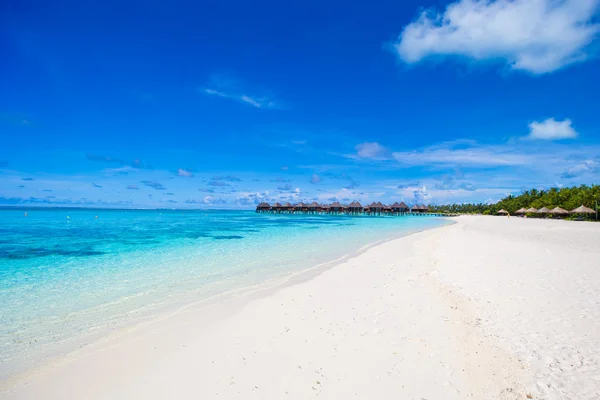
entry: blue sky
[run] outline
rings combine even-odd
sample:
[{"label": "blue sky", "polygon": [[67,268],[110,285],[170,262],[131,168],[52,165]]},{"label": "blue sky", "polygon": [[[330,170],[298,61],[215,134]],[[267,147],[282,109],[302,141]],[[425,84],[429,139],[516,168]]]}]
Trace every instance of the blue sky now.
[{"label": "blue sky", "polygon": [[0,205],[58,205],[116,207],[253,208],[259,201],[363,201],[438,203],[497,200],[525,189],[598,183],[600,176],[600,61],[598,57],[600,0],[539,0],[491,1],[461,0],[453,2],[434,1],[316,2],[146,2],[3,2],[0,6]]}]

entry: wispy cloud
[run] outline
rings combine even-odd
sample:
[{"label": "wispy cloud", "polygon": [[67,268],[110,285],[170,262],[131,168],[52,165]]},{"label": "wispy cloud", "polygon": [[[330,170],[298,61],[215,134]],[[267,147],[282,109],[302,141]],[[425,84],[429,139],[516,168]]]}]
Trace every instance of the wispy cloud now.
[{"label": "wispy cloud", "polygon": [[99,155],[88,153],[85,158],[91,161],[112,164],[116,164],[125,166],[129,166],[133,168],[142,169],[152,169],[152,167],[148,165],[144,162],[142,160],[136,159],[130,162],[122,159],[108,156]]},{"label": "wispy cloud", "polygon": [[314,174],[311,176],[310,183],[313,184],[319,184],[321,182],[321,178],[318,174]]},{"label": "wispy cloud", "polygon": [[553,118],[549,118],[541,122],[536,121],[529,123],[530,132],[528,136],[529,139],[549,140],[570,139],[576,138],[578,136],[578,132],[572,127],[572,122],[569,118],[562,121],[557,121]]},{"label": "wispy cloud", "polygon": [[140,182],[146,186],[153,188],[157,190],[163,190],[167,189],[162,183],[155,181],[144,180]]},{"label": "wispy cloud", "polygon": [[238,177],[232,175],[228,175],[226,176],[213,176],[211,179],[215,181],[238,182],[241,182],[241,179]]},{"label": "wispy cloud", "polygon": [[460,0],[448,5],[443,13],[430,9],[423,11],[417,20],[405,26],[394,47],[400,59],[407,63],[415,63],[427,58],[448,56],[477,61],[501,61],[511,69],[527,71],[536,74],[550,73],[573,63],[584,61],[590,57],[590,45],[600,30],[600,26],[594,16],[598,9],[599,0],[565,0],[561,1],[547,0]]},{"label": "wispy cloud", "polygon": [[419,150],[403,151],[393,152],[392,157],[402,165],[411,166],[426,166],[441,165],[453,167],[457,165],[474,166],[514,166],[530,164],[534,159],[531,154],[520,152],[509,146],[501,145],[480,145],[474,142],[470,142],[454,141],[430,146]]},{"label": "wispy cloud", "polygon": [[208,182],[208,185],[218,187],[228,187],[232,185],[228,183],[229,182],[218,180],[212,180]]},{"label": "wispy cloud", "polygon": [[92,186],[96,188],[102,188],[104,187],[100,185],[95,183],[92,183]]},{"label": "wispy cloud", "polygon": [[139,190],[139,187],[137,185],[131,184],[127,186],[127,189],[130,190]]},{"label": "wispy cloud", "polygon": [[591,173],[600,173],[600,158],[594,160],[591,159],[582,161],[573,166],[568,168],[561,174],[561,178],[567,179],[574,178]]},{"label": "wispy cloud", "polygon": [[216,74],[211,77],[206,85],[197,87],[197,92],[205,95],[229,99],[250,105],[256,108],[272,109],[277,108],[281,108],[281,104],[269,95],[265,94],[259,95],[250,93],[247,85],[236,79],[224,74]]},{"label": "wispy cloud", "polygon": [[184,177],[192,177],[194,176],[192,172],[189,170],[181,168],[180,167],[177,171],[177,176]]}]

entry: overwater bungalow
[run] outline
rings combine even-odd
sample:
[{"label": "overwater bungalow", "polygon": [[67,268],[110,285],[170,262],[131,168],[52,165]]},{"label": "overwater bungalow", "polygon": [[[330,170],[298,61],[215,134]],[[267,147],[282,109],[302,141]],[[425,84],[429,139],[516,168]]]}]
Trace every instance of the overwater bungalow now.
[{"label": "overwater bungalow", "polygon": [[257,207],[256,211],[259,212],[266,212],[270,211],[271,207],[268,203],[265,202],[261,202]]},{"label": "overwater bungalow", "polygon": [[368,212],[370,214],[380,214],[384,212],[384,205],[380,202],[372,202],[368,207],[368,211],[367,211],[367,207],[365,207],[365,212]]},{"label": "overwater bungalow", "polygon": [[354,201],[347,206],[347,211],[348,213],[353,214],[362,213],[363,211],[363,207],[359,202],[355,201]]},{"label": "overwater bungalow", "polygon": [[313,212],[317,212],[321,210],[321,205],[319,204],[315,201],[314,201],[306,207],[308,207],[308,212],[315,213]]},{"label": "overwater bungalow", "polygon": [[296,213],[300,213],[305,211],[306,205],[302,202],[299,203],[295,205],[294,206],[294,212]]},{"label": "overwater bungalow", "polygon": [[272,205],[265,202],[260,203],[256,208],[256,212],[285,213],[335,214],[356,215],[364,214],[371,215],[385,215],[389,216],[396,215],[401,215],[410,211],[422,215],[428,213],[428,208],[424,205],[415,205],[411,209],[403,202],[390,205],[385,205],[380,202],[374,202],[367,206],[362,206],[359,202],[355,201],[346,206],[336,201],[331,204],[320,204],[315,201],[309,204],[301,202],[293,206],[287,201],[283,206],[278,202]]},{"label": "overwater bungalow", "polygon": [[330,212],[333,213],[342,213],[344,209],[344,207],[340,203],[336,201],[330,205]]},{"label": "overwater bungalow", "polygon": [[393,214],[394,213],[400,213],[400,214],[409,212],[410,210],[408,206],[403,202],[400,203],[396,202],[391,206]]}]

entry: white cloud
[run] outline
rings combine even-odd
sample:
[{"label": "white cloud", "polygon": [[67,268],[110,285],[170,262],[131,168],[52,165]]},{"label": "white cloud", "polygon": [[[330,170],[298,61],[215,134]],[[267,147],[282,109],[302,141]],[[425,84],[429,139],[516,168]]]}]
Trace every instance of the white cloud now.
[{"label": "white cloud", "polygon": [[432,10],[425,10],[417,20],[406,26],[394,46],[399,58],[407,63],[415,63],[432,56],[457,56],[479,61],[486,60],[503,61],[510,69],[527,71],[536,74],[548,73],[573,63],[582,61],[590,57],[588,47],[600,31],[600,26],[594,19],[600,0],[460,0],[449,5],[442,14]]},{"label": "white cloud", "polygon": [[358,158],[370,159],[384,159],[388,158],[389,154],[389,150],[383,146],[376,142],[367,142],[356,145],[357,153]]},{"label": "white cloud", "polygon": [[185,169],[179,168],[177,172],[177,175],[183,177],[193,177],[193,173],[190,171]]},{"label": "white cloud", "polygon": [[551,140],[575,138],[579,135],[573,128],[571,119],[566,119],[563,121],[556,121],[553,117],[540,122],[534,121],[529,124],[530,132],[528,138],[532,139]]}]

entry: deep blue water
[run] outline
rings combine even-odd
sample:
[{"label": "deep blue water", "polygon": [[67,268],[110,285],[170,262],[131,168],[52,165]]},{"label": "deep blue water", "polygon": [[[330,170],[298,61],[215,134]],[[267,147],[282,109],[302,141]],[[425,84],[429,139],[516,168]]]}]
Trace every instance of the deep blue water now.
[{"label": "deep blue water", "polygon": [[257,214],[249,211],[194,211],[120,210],[2,209],[0,215],[0,378],[36,365],[46,356],[67,351],[80,345],[86,337],[150,317],[156,313],[223,292],[283,276],[339,257],[376,241],[442,224],[443,220],[430,217],[369,217],[286,215]]}]

